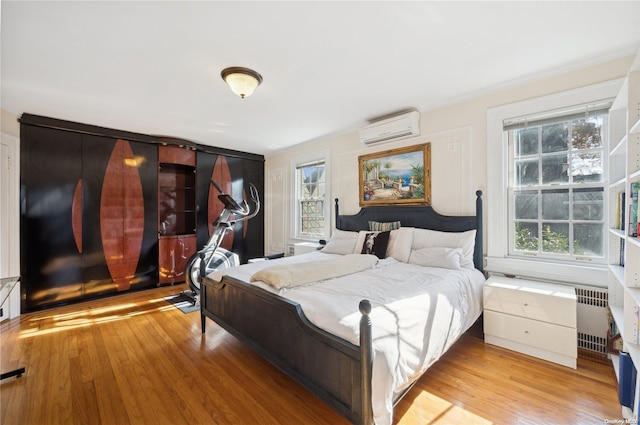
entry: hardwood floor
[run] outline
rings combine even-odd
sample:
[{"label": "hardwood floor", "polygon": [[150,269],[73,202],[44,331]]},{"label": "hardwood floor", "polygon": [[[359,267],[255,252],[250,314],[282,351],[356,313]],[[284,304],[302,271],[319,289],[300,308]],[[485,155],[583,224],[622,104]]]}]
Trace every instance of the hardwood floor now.
[{"label": "hardwood floor", "polygon": [[[2,323],[0,329],[2,372],[25,365],[27,374],[0,383],[0,424],[44,424],[172,424],[347,424],[344,419],[318,399],[261,359],[244,345],[209,320],[205,337],[201,335],[199,313],[184,314],[162,298],[184,290],[183,285],[140,292],[28,314]],[[395,424],[600,424],[621,418],[614,373],[611,366],[579,358],[577,371],[482,343],[482,336],[476,331],[466,335],[425,374],[395,409]]]}]

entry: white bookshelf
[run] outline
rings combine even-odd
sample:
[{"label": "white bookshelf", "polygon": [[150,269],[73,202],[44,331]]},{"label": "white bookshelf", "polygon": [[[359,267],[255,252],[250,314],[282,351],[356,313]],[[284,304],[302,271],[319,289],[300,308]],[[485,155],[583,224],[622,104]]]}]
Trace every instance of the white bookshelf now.
[{"label": "white bookshelf", "polygon": [[[640,370],[640,238],[629,235],[629,206],[631,202],[631,183],[640,181],[640,54],[639,54],[610,110],[609,147],[609,211],[609,303],[613,318],[623,338],[623,349],[629,353],[636,368]],[[636,385],[636,396],[633,409],[622,408],[624,417],[634,421],[638,419],[639,381]],[[625,192],[625,207],[624,230],[618,229],[620,213],[618,206],[619,195]],[[619,376],[617,356],[611,356],[617,376]],[[622,258],[624,266],[619,263]],[[624,244],[624,252],[620,252]]]}]

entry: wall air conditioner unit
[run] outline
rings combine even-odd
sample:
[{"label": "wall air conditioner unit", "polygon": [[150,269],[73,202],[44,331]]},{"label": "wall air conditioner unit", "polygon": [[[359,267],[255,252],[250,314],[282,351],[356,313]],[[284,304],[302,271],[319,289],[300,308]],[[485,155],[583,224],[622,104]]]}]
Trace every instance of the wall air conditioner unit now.
[{"label": "wall air conditioner unit", "polygon": [[410,137],[418,136],[420,133],[420,113],[417,111],[410,112],[371,122],[367,125],[361,128],[359,132],[361,142],[366,145],[370,145],[397,140]]}]

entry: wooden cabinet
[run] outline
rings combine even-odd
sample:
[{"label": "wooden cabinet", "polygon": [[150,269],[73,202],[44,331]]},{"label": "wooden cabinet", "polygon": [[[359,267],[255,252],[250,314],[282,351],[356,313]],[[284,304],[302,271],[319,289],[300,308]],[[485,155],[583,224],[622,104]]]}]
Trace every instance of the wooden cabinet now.
[{"label": "wooden cabinet", "polygon": [[159,284],[163,284],[181,282],[185,281],[185,268],[190,257],[197,252],[196,235],[186,235],[184,236],[160,236],[159,241]]},{"label": "wooden cabinet", "polygon": [[157,279],[157,190],[157,146],[130,140],[97,135],[95,131],[72,131],[64,129],[66,122],[51,123],[36,117],[24,116],[21,120],[21,238],[22,312],[129,290],[155,286]]},{"label": "wooden cabinet", "polygon": [[493,276],[487,280],[483,289],[485,342],[574,368],[577,366],[577,301],[574,287]]},{"label": "wooden cabinet", "polygon": [[[150,288],[158,285],[183,281],[186,261],[209,240],[210,225],[220,212],[221,204],[210,188],[209,180],[214,176],[235,199],[247,198],[248,183],[253,183],[263,195],[264,156],[202,145],[179,139],[153,136],[28,114],[21,116],[20,167],[20,238],[21,310],[25,312],[113,294],[128,290]],[[256,218],[235,226],[226,243],[243,261],[263,256],[264,224],[262,212]]]},{"label": "wooden cabinet", "polygon": [[196,225],[196,153],[189,148],[168,145],[159,147],[158,190],[158,201],[159,271],[159,284],[174,283],[184,281],[184,272],[188,260],[197,250]]}]

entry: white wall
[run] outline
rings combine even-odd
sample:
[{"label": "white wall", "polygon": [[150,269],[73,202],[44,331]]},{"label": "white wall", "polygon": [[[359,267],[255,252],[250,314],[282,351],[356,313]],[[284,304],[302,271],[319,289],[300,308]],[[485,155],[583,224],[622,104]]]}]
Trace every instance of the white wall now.
[{"label": "white wall", "polygon": [[517,85],[507,85],[458,103],[421,113],[421,136],[396,142],[366,147],[359,142],[357,131],[310,142],[271,154],[266,156],[265,173],[266,182],[264,199],[266,220],[265,249],[268,254],[285,251],[287,245],[296,242],[291,238],[292,232],[291,213],[293,207],[290,162],[295,157],[326,149],[330,150],[332,170],[329,198],[332,203],[334,198],[340,198],[341,213],[350,214],[358,212],[358,155],[372,153],[427,142],[432,143],[432,206],[441,214],[473,214],[475,209],[475,191],[479,189],[485,192],[485,204],[492,201],[486,194],[487,168],[487,143],[501,143],[500,139],[487,141],[486,115],[488,108],[551,94],[625,76],[633,60],[633,55],[580,69],[558,73]]},{"label": "white wall", "polygon": [[[0,277],[20,276],[19,241],[19,143],[17,135],[19,128],[16,117],[2,111],[2,128],[0,134]],[[0,319],[17,317],[20,313],[20,288],[18,284],[10,294],[8,299],[3,306],[3,314]],[[0,301],[5,300],[6,290],[0,293]]]}]

